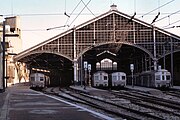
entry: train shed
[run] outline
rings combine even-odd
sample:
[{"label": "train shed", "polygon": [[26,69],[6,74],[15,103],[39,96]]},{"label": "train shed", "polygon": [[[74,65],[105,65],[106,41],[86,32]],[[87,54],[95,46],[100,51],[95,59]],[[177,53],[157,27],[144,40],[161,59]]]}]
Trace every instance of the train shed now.
[{"label": "train shed", "polygon": [[70,85],[74,83],[80,83],[84,80],[84,76],[85,70],[83,65],[85,60],[91,65],[91,69],[90,73],[91,75],[98,70],[102,70],[110,72],[113,71],[124,71],[127,75],[131,73],[129,66],[132,62],[135,67],[134,72],[136,73],[148,70],[156,70],[159,64],[162,68],[167,69],[172,73],[173,79],[173,84],[180,85],[180,36],[171,33],[157,27],[151,24],[146,23],[142,21],[131,16],[121,12],[116,9],[116,6],[112,6],[110,10],[103,14],[88,21],[84,23],[74,27],[64,32],[30,48],[20,53],[13,58],[17,62],[21,62],[26,63],[28,69],[32,72],[36,69],[41,70],[46,70],[51,71],[47,73],[51,78],[52,86],[59,86]]}]

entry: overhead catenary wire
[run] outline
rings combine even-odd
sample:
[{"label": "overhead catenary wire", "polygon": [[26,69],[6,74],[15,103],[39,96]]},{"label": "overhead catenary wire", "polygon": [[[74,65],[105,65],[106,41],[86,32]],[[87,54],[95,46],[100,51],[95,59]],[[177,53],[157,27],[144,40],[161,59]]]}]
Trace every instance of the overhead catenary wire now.
[{"label": "overhead catenary wire", "polygon": [[[29,17],[44,16],[57,16],[64,15],[64,13],[36,13],[38,14],[34,13],[36,14],[31,13],[29,14],[14,14],[14,16]],[[161,15],[168,15],[173,13],[164,12],[161,12]],[[9,17],[13,15],[10,14],[5,14],[2,16]],[[81,13],[81,15],[91,15],[91,13]],[[144,13],[138,13],[135,15],[144,15]],[[149,13],[151,14],[147,14],[150,15],[155,15],[158,13]],[[72,13],[74,14],[70,14],[73,15],[77,15],[80,13]],[[100,13],[93,13],[96,15],[102,14]],[[180,13],[176,13],[176,14],[180,14]]]},{"label": "overhead catenary wire", "polygon": [[[86,4],[85,3],[83,0],[80,0],[76,7],[75,7],[69,16],[69,17],[66,22],[65,24],[66,26],[68,22],[70,17],[80,4],[82,2],[84,5],[84,7],[82,11],[86,8],[87,8],[90,13],[94,16],[96,17],[96,15],[91,11],[87,5],[90,3]],[[90,2],[92,0],[88,1]],[[79,17],[79,14],[78,15]],[[70,26],[71,26],[71,25],[70,24]]]},{"label": "overhead catenary wire", "polygon": [[96,17],[94,13],[90,10],[88,6],[87,7],[83,0],[81,0],[82,2],[89,11],[90,13]]},{"label": "overhead catenary wire", "polygon": [[[178,20],[170,24],[163,27],[163,29],[165,29],[169,26],[174,24],[180,22],[180,20]],[[171,28],[180,27],[178,26],[171,26]]]},{"label": "overhead catenary wire", "polygon": [[[47,31],[47,29],[21,29],[21,31],[25,31],[25,32],[41,32],[41,31]],[[61,27],[55,27],[54,30],[55,28],[59,28],[55,30],[66,30],[64,28],[61,28]],[[51,28],[48,28],[48,30],[51,30]],[[52,28],[53,29],[53,28]]]},{"label": "overhead catenary wire", "polygon": [[156,8],[145,14],[140,17],[143,17],[159,9],[169,4],[174,1],[176,0],[172,0]]},{"label": "overhead catenary wire", "polygon": [[69,26],[71,26],[74,22],[76,20],[86,7],[91,1],[91,0],[88,1],[88,2],[79,13],[71,23]]},{"label": "overhead catenary wire", "polygon": [[80,4],[81,2],[81,0],[79,2],[73,10],[70,15],[71,16]]},{"label": "overhead catenary wire", "polygon": [[180,12],[180,10],[177,11],[166,16],[159,19],[154,22],[156,22],[160,21],[166,18],[171,16]]},{"label": "overhead catenary wire", "polygon": [[69,20],[69,19],[74,12],[80,4],[81,2],[81,0],[79,2],[70,14],[68,19],[66,21],[65,25],[67,25],[67,24]]}]

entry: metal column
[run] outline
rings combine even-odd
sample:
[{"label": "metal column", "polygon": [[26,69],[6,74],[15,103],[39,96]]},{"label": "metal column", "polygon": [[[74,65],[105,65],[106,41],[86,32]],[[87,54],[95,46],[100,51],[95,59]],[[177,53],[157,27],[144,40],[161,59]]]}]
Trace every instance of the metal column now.
[{"label": "metal column", "polygon": [[74,82],[77,83],[78,82],[77,75],[77,66],[78,62],[77,64],[77,60],[76,56],[77,58],[76,53],[76,32],[74,28],[74,41],[73,46],[74,44],[74,51],[73,49],[74,53],[74,61],[73,59],[74,67]]},{"label": "metal column", "polygon": [[173,84],[174,73],[174,69],[173,64],[174,66],[173,57],[173,41],[171,37],[171,46],[170,44],[171,48],[170,46],[171,50],[171,75],[172,75],[171,79],[172,77],[171,82],[172,88],[173,86],[174,82]]},{"label": "metal column", "polygon": [[153,25],[153,42],[154,56],[154,61],[153,59],[154,65],[154,70],[157,70],[157,64],[156,51],[156,42],[155,33],[155,29]]},{"label": "metal column", "polygon": [[5,91],[5,21],[3,21],[3,83],[2,81],[3,85],[3,91]]}]

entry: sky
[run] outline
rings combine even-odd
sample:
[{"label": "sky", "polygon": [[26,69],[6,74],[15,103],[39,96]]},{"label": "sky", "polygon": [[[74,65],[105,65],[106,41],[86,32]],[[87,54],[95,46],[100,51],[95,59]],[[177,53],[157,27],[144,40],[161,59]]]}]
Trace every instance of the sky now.
[{"label": "sky", "polygon": [[[33,46],[65,31],[86,21],[104,13],[110,10],[110,5],[114,4],[117,5],[117,9],[125,14],[132,15],[136,12],[135,18],[137,18],[148,23],[151,23],[159,11],[160,14],[157,20],[161,20],[153,24],[156,26],[164,29],[180,36],[180,27],[176,27],[172,28],[174,26],[180,26],[180,0],[0,0],[0,15],[7,17],[16,16],[16,15],[20,16],[21,22],[22,40],[23,46],[23,50],[27,49]],[[53,28],[55,27],[60,27],[57,29],[46,30],[49,28]],[[68,16],[64,15],[65,11]],[[87,7],[84,6],[87,4]],[[162,20],[159,19],[163,18]]]}]

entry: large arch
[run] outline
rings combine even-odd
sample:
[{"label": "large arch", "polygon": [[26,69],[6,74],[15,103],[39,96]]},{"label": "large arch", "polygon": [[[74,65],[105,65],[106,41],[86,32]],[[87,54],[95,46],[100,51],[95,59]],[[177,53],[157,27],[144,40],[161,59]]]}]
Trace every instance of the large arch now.
[{"label": "large arch", "polygon": [[[22,59],[21,59],[25,64],[26,62],[27,67],[30,71],[30,73],[38,72],[42,72],[48,76],[50,77],[51,84],[49,85],[54,86],[67,86],[71,84],[72,84],[73,76],[73,67],[71,59],[68,58],[63,55],[55,53],[49,52],[38,52],[34,51],[36,52],[32,52]],[[44,70],[48,71],[50,72],[43,72]]]},{"label": "large arch", "polygon": [[104,45],[117,44],[118,46],[118,44],[122,45],[123,44],[131,46],[137,48],[141,49],[143,51],[148,54],[151,58],[152,59],[154,60],[154,57],[150,51],[143,47],[139,45],[134,44],[129,42],[124,41],[121,41],[117,42],[109,42],[96,44],[89,47],[88,47],[81,52],[77,57],[78,60],[83,54],[92,49],[96,47],[98,47]]},{"label": "large arch", "polygon": [[[112,46],[111,45],[116,43],[108,43],[100,44],[84,51],[81,52],[83,53],[79,56],[78,63],[78,80],[83,81],[84,74],[83,63],[85,61],[87,61],[89,65],[90,63],[92,68],[91,70],[91,74],[92,76],[94,72],[101,70],[102,69],[96,68],[96,63],[100,63],[102,59],[109,59],[113,62],[111,63],[117,63],[117,69],[108,69],[107,71],[105,70],[107,73],[111,73],[115,71],[120,71],[124,72],[128,75],[132,74],[129,67],[131,63],[133,63],[135,67],[134,73],[138,73],[144,71],[153,69],[153,55],[142,48],[138,46],[135,46],[131,44],[124,44],[119,42],[115,44],[121,44],[121,46],[118,51],[117,50],[115,54],[114,51],[115,48]],[[104,72],[104,69],[103,70]]]},{"label": "large arch", "polygon": [[50,54],[55,54],[59,56],[63,57],[71,61],[73,61],[71,58],[65,55],[58,52],[54,52],[46,50],[42,51],[33,51],[29,53],[17,58],[17,59],[14,60],[16,61],[20,61],[21,59],[29,57],[34,54],[34,55],[37,54],[49,53]]}]

